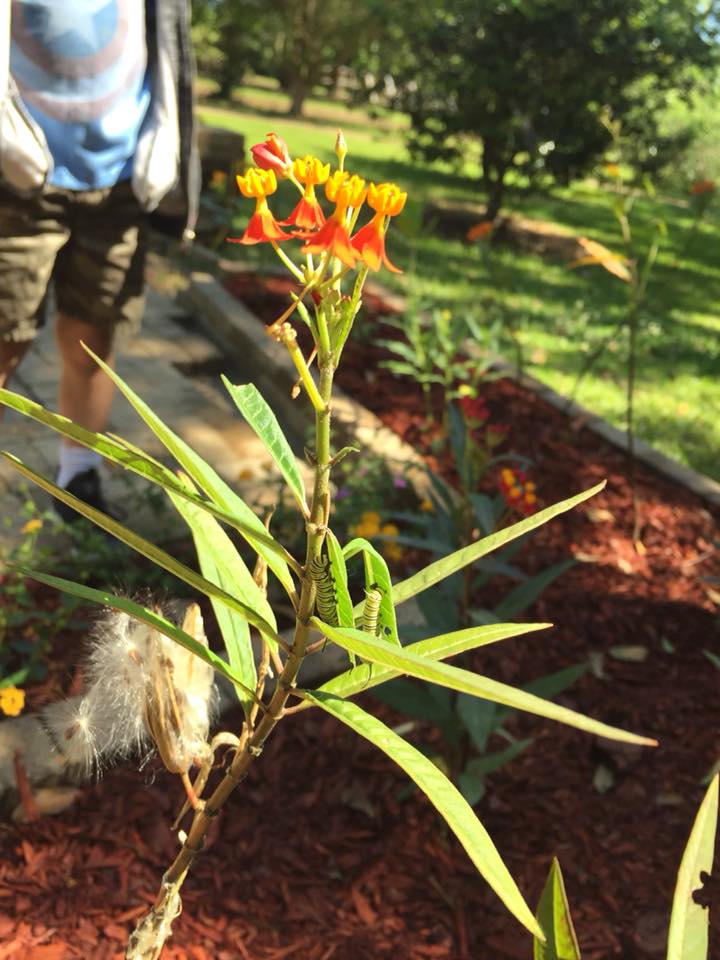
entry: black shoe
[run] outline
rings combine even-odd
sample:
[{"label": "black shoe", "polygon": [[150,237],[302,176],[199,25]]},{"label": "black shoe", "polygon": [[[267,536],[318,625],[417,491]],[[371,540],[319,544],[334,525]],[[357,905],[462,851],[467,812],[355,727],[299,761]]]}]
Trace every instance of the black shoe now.
[{"label": "black shoe", "polygon": [[[121,519],[119,515],[108,507],[102,492],[98,470],[94,468],[90,468],[72,477],[65,489],[80,500],[116,520]],[[65,523],[72,524],[86,518],[72,507],[57,498],[53,498],[54,509]]]}]

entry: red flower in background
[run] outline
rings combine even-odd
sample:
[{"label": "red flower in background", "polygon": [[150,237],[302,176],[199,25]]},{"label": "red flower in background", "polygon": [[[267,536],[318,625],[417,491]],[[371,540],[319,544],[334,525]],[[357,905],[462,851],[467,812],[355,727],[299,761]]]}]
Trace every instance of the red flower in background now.
[{"label": "red flower in background", "polygon": [[523,515],[528,516],[535,512],[537,507],[536,486],[534,482],[529,481],[525,472],[519,469],[504,468],[500,473],[499,482],[500,491],[508,507],[517,511]]},{"label": "red flower in background", "polygon": [[459,400],[459,404],[466,419],[481,423],[487,421],[490,417],[490,412],[487,408],[485,399],[481,397],[462,396]]}]

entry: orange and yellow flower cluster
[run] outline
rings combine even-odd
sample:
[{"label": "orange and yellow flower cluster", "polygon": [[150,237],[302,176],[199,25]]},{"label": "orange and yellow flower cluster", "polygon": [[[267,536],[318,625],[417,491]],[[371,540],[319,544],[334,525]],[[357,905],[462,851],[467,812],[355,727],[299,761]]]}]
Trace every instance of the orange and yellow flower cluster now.
[{"label": "orange and yellow flower cluster", "polygon": [[500,491],[508,506],[525,516],[531,515],[537,509],[536,484],[528,480],[524,471],[518,469],[504,468],[500,474],[499,483]]},{"label": "orange and yellow flower cluster", "polygon": [[[343,142],[339,136],[337,152],[340,168],[331,173],[330,167],[311,155],[292,160],[286,142],[272,132],[263,143],[255,145],[251,150],[256,166],[236,178],[242,196],[256,199],[256,208],[242,237],[231,241],[246,244],[266,242],[277,243],[291,239],[303,239],[302,254],[326,254],[337,259],[348,268],[364,265],[375,272],[383,266],[394,272],[401,272],[388,258],[385,247],[385,237],[390,219],[398,215],[405,205],[408,194],[392,183],[368,184],[359,177],[342,169],[345,151]],[[276,221],[266,199],[277,190],[277,177],[291,180],[303,196],[286,220]],[[359,211],[365,202],[374,213],[370,220],[353,234]],[[315,193],[315,188],[323,184],[327,201],[335,205],[333,210],[327,217]],[[295,228],[290,232],[284,232],[283,227]]]}]

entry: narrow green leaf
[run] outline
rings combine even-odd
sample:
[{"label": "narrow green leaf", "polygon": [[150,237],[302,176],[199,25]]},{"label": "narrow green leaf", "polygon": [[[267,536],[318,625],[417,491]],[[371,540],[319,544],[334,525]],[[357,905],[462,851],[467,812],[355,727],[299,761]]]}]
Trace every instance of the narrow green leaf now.
[{"label": "narrow green leaf", "polygon": [[[420,641],[407,647],[407,651],[422,657],[438,660],[445,659],[466,651],[532,632],[549,628],[552,624],[542,623],[525,623],[521,624],[498,624],[467,628]],[[402,675],[404,671],[374,664],[364,663],[335,677],[319,687],[320,691],[343,697],[349,697]]]},{"label": "narrow green leaf", "polygon": [[529,577],[512,589],[494,608],[493,612],[499,619],[506,620],[512,619],[518,616],[531,606],[547,587],[577,562],[572,557],[552,565]]},{"label": "narrow green leaf", "polygon": [[100,511],[83,502],[24,464],[19,459],[1,450],[0,455],[16,470],[40,486],[58,499],[67,504],[97,525],[178,578],[209,597],[216,597],[228,606],[241,614],[271,641],[282,645],[281,640],[274,629],[256,612],[164,551]]},{"label": "narrow green leaf", "polygon": [[679,869],[673,901],[668,940],[667,960],[704,960],[708,955],[709,921],[709,910],[694,901],[693,892],[701,887],[700,872],[712,875],[716,831],[718,818],[718,801],[720,774],[716,774],[710,784],[697,814]]},{"label": "narrow green leaf", "polygon": [[303,480],[297,464],[295,456],[272,410],[254,384],[234,385],[222,374],[221,379],[244,418],[264,444],[289,486],[302,512],[307,516],[308,512]]},{"label": "narrow green leaf", "polygon": [[334,582],[338,621],[340,626],[354,626],[353,607],[348,587],[348,578],[345,560],[340,544],[332,531],[328,529],[326,537],[326,542],[330,567],[330,572]]},{"label": "narrow green leaf", "polygon": [[348,628],[333,628],[312,616],[311,622],[325,636],[342,647],[371,662],[380,664],[406,674],[517,709],[560,722],[596,735],[625,742],[648,745],[656,745],[656,741],[604,724],[576,712],[513,687],[444,663],[440,663],[418,655],[406,648],[390,646],[362,631]]},{"label": "narrow green leaf", "polygon": [[534,942],[534,960],[581,960],[581,955],[570,912],[562,874],[558,860],[554,857],[538,907],[537,919],[545,934],[546,942],[542,942],[536,938]]},{"label": "narrow green leaf", "polygon": [[208,464],[162,421],[135,393],[116,372],[86,347],[87,351],[107,374],[145,422],[198,486],[216,503],[227,511],[240,517],[244,524],[261,535],[249,534],[244,530],[240,530],[256,552],[262,555],[288,593],[292,595],[295,588],[287,562],[279,557],[275,551],[267,549],[265,543],[267,532],[262,522],[241,498],[226,484],[212,467]]},{"label": "narrow green leaf", "polygon": [[494,772],[513,760],[528,748],[532,742],[532,738],[516,741],[503,750],[472,759],[467,765],[466,770],[476,777],[483,778]]},{"label": "narrow green leaf", "polygon": [[367,713],[355,704],[318,691],[304,694],[311,702],[335,717],[376,746],[403,769],[434,805],[463,846],[478,870],[514,916],[535,936],[542,936],[542,932],[487,832],[467,802],[437,766],[378,719]]},{"label": "narrow green leaf", "polygon": [[398,605],[444,579],[473,562],[547,522],[556,516],[571,509],[602,490],[605,485],[604,481],[590,489],[568,499],[559,502],[513,525],[495,533],[430,564],[422,570],[394,586],[394,603]]},{"label": "narrow green leaf", "polygon": [[127,598],[92,588],[61,578],[27,568],[16,566],[15,568],[30,578],[82,599],[124,612],[135,619],[152,627],[175,641],[203,660],[237,686],[249,692],[241,680],[225,661],[191,636],[159,614],[144,607]]},{"label": "narrow green leaf", "polygon": [[[181,498],[170,493],[171,500],[192,531],[201,571],[207,579],[238,598],[249,607],[265,618],[272,627],[277,630],[275,618],[264,594],[257,585],[229,537],[214,518]],[[229,608],[216,598],[211,598],[213,607],[228,655],[231,667],[250,689],[256,689],[257,675],[248,621],[243,615]],[[253,703],[253,699],[238,691],[239,698],[247,714]]]},{"label": "narrow green leaf", "polygon": [[99,453],[108,460],[165,489],[184,497],[196,505],[236,529],[253,545],[255,541],[263,543],[265,548],[275,554],[279,565],[287,564],[286,551],[266,530],[254,513],[251,521],[246,522],[229,509],[200,497],[183,488],[172,471],[124,439],[116,436],[94,433],[57,414],[52,413],[33,401],[5,389],[0,389],[0,402],[20,413],[51,428],[63,436]]},{"label": "narrow green leaf", "polygon": [[[363,538],[355,538],[347,543],[343,549],[343,554],[346,560],[350,559],[358,553],[362,551],[366,567],[366,587],[370,588],[375,584],[382,592],[379,620],[380,626],[384,639],[395,645],[400,646],[400,640],[398,635],[393,588],[388,567],[386,561],[370,542]],[[362,603],[357,606],[353,612],[358,617],[362,615]]]}]

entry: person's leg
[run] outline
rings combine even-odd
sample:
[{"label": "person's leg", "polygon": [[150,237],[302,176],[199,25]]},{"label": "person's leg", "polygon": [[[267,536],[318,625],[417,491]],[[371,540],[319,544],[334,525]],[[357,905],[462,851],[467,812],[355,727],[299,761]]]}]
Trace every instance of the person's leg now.
[{"label": "person's leg", "polygon": [[87,323],[64,314],[59,314],[56,323],[56,334],[62,367],[58,400],[59,412],[79,425],[95,432],[102,432],[107,425],[113,396],[113,384],[108,376],[82,347],[83,342],[101,359],[112,365],[113,329]]},{"label": "person's leg", "polygon": [[[58,405],[60,413],[79,425],[94,432],[103,432],[108,425],[114,390],[112,381],[83,347],[83,343],[105,362],[112,365],[114,340],[118,329],[136,329],[143,309],[144,275],[143,216],[127,182],[108,190],[81,192],[73,198],[72,235],[58,258],[54,276],[58,308],[56,329],[61,365]],[[103,458],[92,450],[63,438],[60,448],[57,483],[87,502],[107,512],[100,487],[99,468]],[[71,508],[56,502],[56,508],[65,519],[74,519]]]},{"label": "person's leg", "polygon": [[[17,342],[0,339],[0,387],[5,387],[8,385],[10,378],[19,365],[25,354],[31,345],[31,341],[25,341]],[[2,420],[3,411],[4,407],[0,406],[0,420]]]}]

